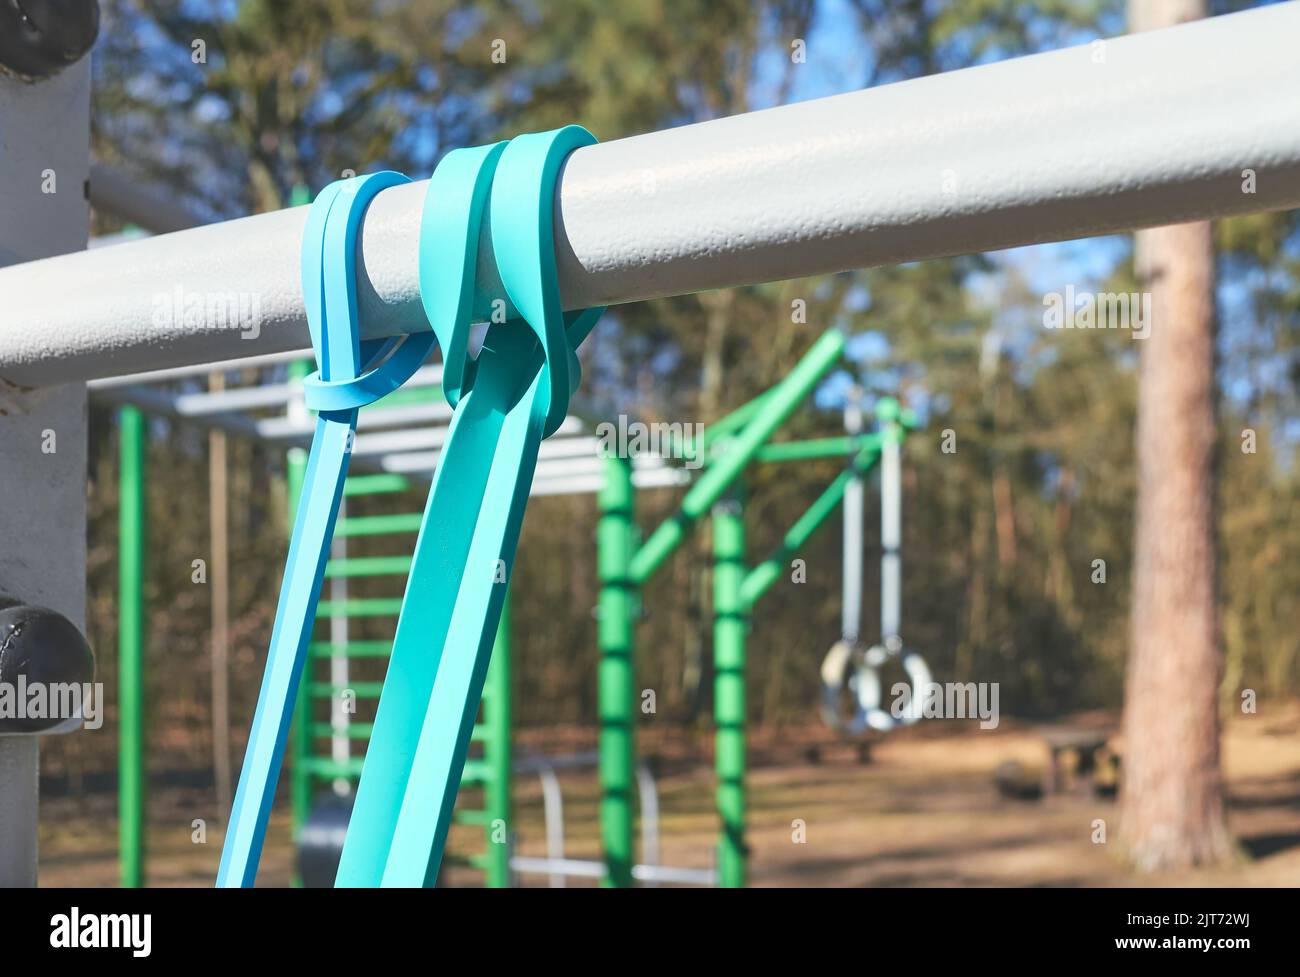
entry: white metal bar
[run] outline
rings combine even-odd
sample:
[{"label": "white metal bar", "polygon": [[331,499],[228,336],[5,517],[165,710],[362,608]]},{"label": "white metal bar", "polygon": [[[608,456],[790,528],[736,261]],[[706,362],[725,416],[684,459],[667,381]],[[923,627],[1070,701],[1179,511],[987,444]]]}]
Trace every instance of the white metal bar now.
[{"label": "white metal bar", "polygon": [[[637,764],[636,771],[642,831],[642,856],[645,866],[651,868],[658,868],[660,852],[659,839],[659,808],[656,784],[648,763],[642,760]],[[648,883],[653,886],[659,880],[651,878]]]},{"label": "white metal bar", "polygon": [[[544,762],[537,770],[543,794],[544,820],[548,859],[554,862],[564,861],[564,830],[562,790],[553,767]],[[550,888],[565,888],[565,875],[560,872],[552,872],[550,879]]]},{"label": "white metal bar", "polygon": [[[557,860],[543,857],[515,856],[511,858],[511,869],[521,874],[541,874],[600,879],[605,877],[607,868],[604,862],[592,860],[568,859]],[[685,867],[637,864],[632,867],[632,877],[638,881],[661,882],[709,886],[716,885],[718,879],[716,870]]]},{"label": "white metal bar", "polygon": [[155,233],[166,233],[196,227],[209,222],[204,216],[168,195],[142,185],[137,179],[103,163],[94,163],[89,167],[88,192],[90,203],[97,210],[105,212]]},{"label": "white metal bar", "polygon": [[901,446],[897,439],[891,436],[886,438],[881,451],[880,474],[881,500],[881,624],[882,638],[887,644],[899,635],[901,611]]},{"label": "white metal bar", "polygon": [[[567,162],[557,193],[555,230],[562,294],[567,307],[614,304],[721,287],[1093,235],[1195,219],[1300,206],[1300,62],[1293,43],[1300,34],[1300,3],[1285,3],[1088,45],[604,143],[578,150]],[[307,337],[299,277],[299,248],[306,208],[295,208],[0,270],[0,379],[33,385],[302,347]],[[363,228],[359,266],[363,333],[374,337],[427,328],[418,298],[417,245],[425,181],[387,190],[375,199]],[[503,297],[485,227],[475,305],[481,318]],[[213,311],[197,316],[182,314],[177,299]],[[1255,193],[1241,192],[1245,168],[1255,171]]]},{"label": "white metal bar", "polygon": [[[846,486],[842,504],[842,639],[851,645],[860,639],[863,578],[864,507],[865,498],[864,481],[861,472],[855,472]],[[848,393],[844,410],[844,424],[846,435],[853,437],[861,432],[863,423],[860,388],[854,386]]]},{"label": "white metal bar", "polygon": [[37,880],[37,864],[39,757],[39,737],[24,735],[0,735],[0,888],[35,887]]},{"label": "white metal bar", "polygon": [[263,367],[299,360],[314,360],[313,350],[309,348],[215,362],[115,376],[108,376],[89,381],[88,385],[92,391],[181,379],[196,376],[205,376],[212,373]]}]

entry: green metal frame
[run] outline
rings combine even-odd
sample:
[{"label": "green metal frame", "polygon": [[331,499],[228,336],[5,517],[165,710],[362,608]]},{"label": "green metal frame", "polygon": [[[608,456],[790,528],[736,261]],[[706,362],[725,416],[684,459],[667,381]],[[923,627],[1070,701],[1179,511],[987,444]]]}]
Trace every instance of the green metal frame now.
[{"label": "green metal frame", "polygon": [[119,622],[118,643],[119,665],[119,864],[121,886],[138,889],[145,881],[145,808],[146,794],[144,694],[145,609],[143,593],[146,546],[146,418],[138,408],[129,406],[119,409]]},{"label": "green metal frame", "polygon": [[[683,446],[690,455],[713,448],[703,473],[685,494],[677,511],[661,523],[641,545],[637,546],[631,471],[626,460],[607,459],[597,538],[600,583],[598,700],[602,838],[608,887],[629,887],[633,884],[636,691],[635,686],[635,622],[642,587],[689,535],[696,523],[734,488],[748,464],[765,456],[774,462],[846,455],[865,441],[855,438],[833,438],[771,446],[768,440],[842,356],[846,337],[834,329],[818,338],[792,370],[776,385],[708,428],[700,445]],[[715,599],[728,609],[726,622],[715,626],[715,657],[718,668],[715,690],[715,717],[718,722],[719,809],[724,823],[719,855],[720,882],[725,886],[744,885],[744,704],[743,583],[744,523],[730,523],[724,514],[721,542],[715,538],[715,558],[721,568],[721,584],[715,575]]]},{"label": "green metal frame", "polygon": [[[482,715],[472,734],[472,742],[482,743],[482,756],[466,762],[461,787],[482,787],[484,803],[482,809],[456,809],[455,822],[483,827],[487,850],[466,858],[446,859],[446,864],[468,864],[483,871],[488,887],[510,886],[511,793],[510,618],[508,597],[500,619],[482,697]],[[316,740],[336,734],[329,722],[314,720],[314,703],[337,695],[342,689],[315,677],[314,662],[327,661],[341,651],[351,659],[388,658],[393,640],[349,640],[341,650],[329,641],[313,641],[295,709],[292,779],[293,838],[299,839],[320,785],[340,778],[355,781],[360,775],[364,757],[351,757],[344,763],[315,752]],[[361,537],[413,535],[420,529],[421,512],[340,517],[335,537]],[[408,555],[334,559],[326,565],[326,578],[393,577],[405,581],[412,559]],[[397,618],[402,603],[398,597],[352,598],[342,602],[323,600],[318,603],[318,620],[340,615],[352,618]],[[390,474],[356,474],[348,476],[344,488],[345,498],[400,493],[411,487],[406,477]],[[438,388],[419,388],[388,395],[383,406],[426,401],[442,396]],[[292,501],[301,491],[303,458],[290,454],[288,488]],[[382,681],[349,681],[346,688],[360,698],[377,699],[382,689]],[[351,723],[345,729],[350,740],[369,741],[372,723]]]}]

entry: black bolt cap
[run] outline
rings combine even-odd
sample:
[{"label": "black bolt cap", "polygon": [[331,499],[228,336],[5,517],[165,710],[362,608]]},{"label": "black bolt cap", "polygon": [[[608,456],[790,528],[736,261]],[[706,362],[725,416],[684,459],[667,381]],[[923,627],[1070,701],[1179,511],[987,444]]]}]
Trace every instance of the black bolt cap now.
[{"label": "black bolt cap", "polygon": [[[46,692],[57,686],[90,683],[94,676],[94,656],[85,639],[76,626],[64,616],[50,609],[22,604],[9,600],[0,600],[0,689],[11,697],[10,702],[15,704],[19,693],[21,675],[27,690],[44,685]],[[36,733],[56,727],[72,717],[59,715],[36,718],[17,715],[16,707],[0,711],[0,733]]]},{"label": "black bolt cap", "polygon": [[0,0],[0,64],[25,78],[38,79],[47,78],[80,60],[92,47],[98,35],[100,18],[98,0]]}]

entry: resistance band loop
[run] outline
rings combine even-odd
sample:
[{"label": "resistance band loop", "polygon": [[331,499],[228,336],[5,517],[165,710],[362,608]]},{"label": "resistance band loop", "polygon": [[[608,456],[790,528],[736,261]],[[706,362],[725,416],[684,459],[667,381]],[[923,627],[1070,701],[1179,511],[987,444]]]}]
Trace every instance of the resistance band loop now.
[{"label": "resistance band loop", "polygon": [[[561,165],[569,150],[595,141],[583,128],[570,127],[552,132],[518,137],[507,145],[449,153],[431,181],[422,224],[420,280],[423,301],[436,334],[444,341],[444,375],[455,378],[446,390],[457,405],[422,520],[389,665],[336,878],[338,886],[426,886],[436,878],[474,723],[541,441],[562,423],[577,374],[575,351],[604,309],[561,312],[553,240],[553,198]],[[484,200],[490,206],[492,247],[508,297],[524,319],[491,325],[474,367],[464,365]]]},{"label": "resistance band loop", "polygon": [[383,189],[410,181],[399,173],[387,171],[332,183],[320,193],[307,216],[302,253],[302,282],[305,307],[319,370],[304,382],[305,405],[319,411],[290,544],[265,671],[223,849],[217,882],[220,887],[252,886],[281,765],[294,702],[312,630],[356,428],[358,409],[400,386],[419,367],[436,338],[429,331],[390,340],[360,342],[356,274],[356,239],[367,204]]}]

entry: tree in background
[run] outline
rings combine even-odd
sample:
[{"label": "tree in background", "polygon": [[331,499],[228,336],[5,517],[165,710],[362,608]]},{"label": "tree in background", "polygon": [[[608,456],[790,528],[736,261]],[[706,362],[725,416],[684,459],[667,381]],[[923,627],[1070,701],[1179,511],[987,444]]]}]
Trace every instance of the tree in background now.
[{"label": "tree in background", "polygon": [[[1140,870],[1173,870],[1225,861],[1233,851],[1225,820],[1220,753],[1219,687],[1223,672],[1216,573],[1215,506],[1215,450],[1216,446],[1214,249],[1211,224],[1205,222],[1144,230],[1136,236],[1137,267],[1145,289],[1151,293],[1153,322],[1142,352],[1138,396],[1136,517],[1131,642],[1123,721],[1125,742],[1121,826],[1128,856]],[[1206,0],[1129,0],[1131,27],[1135,32],[1166,27],[1207,15]]]}]

